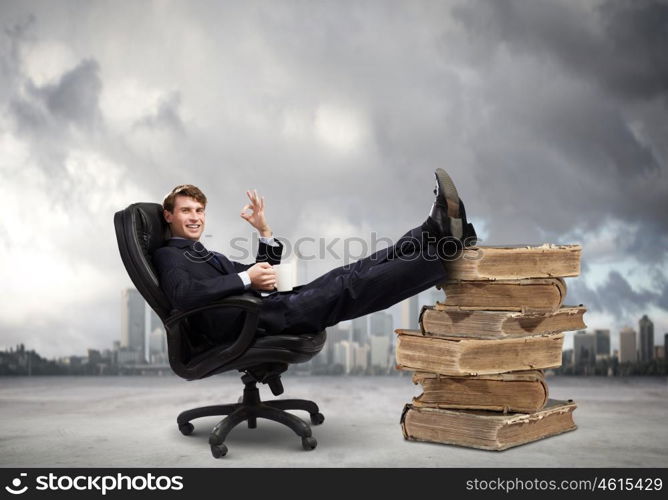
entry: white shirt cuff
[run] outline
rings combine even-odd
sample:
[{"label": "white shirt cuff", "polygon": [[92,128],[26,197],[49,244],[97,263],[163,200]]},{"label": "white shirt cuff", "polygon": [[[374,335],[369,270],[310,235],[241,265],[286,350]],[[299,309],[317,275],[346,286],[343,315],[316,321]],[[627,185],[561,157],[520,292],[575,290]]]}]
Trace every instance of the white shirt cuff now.
[{"label": "white shirt cuff", "polygon": [[278,241],[277,243],[273,236],[269,237],[259,237],[259,241],[269,246],[275,247],[279,246]]},{"label": "white shirt cuff", "polygon": [[251,280],[249,276],[248,272],[244,271],[238,273],[238,275],[241,279],[244,285],[245,289],[249,288],[251,284]]}]

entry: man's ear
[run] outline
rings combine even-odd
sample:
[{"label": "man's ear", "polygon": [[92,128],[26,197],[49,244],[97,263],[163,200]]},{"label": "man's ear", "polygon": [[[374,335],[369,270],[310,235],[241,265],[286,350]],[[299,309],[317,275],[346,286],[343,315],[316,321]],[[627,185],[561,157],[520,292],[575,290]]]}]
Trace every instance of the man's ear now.
[{"label": "man's ear", "polygon": [[172,212],[171,212],[167,210],[163,210],[163,215],[167,223],[171,223],[172,221],[173,216]]}]

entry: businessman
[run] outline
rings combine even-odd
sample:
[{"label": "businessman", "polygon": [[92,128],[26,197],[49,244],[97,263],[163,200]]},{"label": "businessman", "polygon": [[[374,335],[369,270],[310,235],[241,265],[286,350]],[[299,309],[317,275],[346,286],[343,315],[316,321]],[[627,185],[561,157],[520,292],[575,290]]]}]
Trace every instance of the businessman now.
[{"label": "businessman", "polygon": [[[464,206],[451,179],[443,169],[436,169],[435,199],[428,217],[423,224],[405,233],[395,244],[349,265],[336,268],[308,283],[287,292],[275,292],[262,297],[258,335],[314,333],[338,323],[384,309],[443,281],[447,277],[443,262],[458,257],[464,247],[476,245],[475,229],[467,220]],[[280,263],[283,246],[274,237],[265,215],[264,199],[254,191],[247,191],[249,202],[239,214],[259,232],[260,242],[255,264],[244,264],[232,261],[220,253],[209,251],[199,241],[205,226],[206,195],[194,185],[181,185],[174,188],[163,201],[164,217],[170,227],[172,236],[163,247],[154,252],[153,261],[159,275],[160,285],[175,310],[184,310],[247,291],[260,296],[260,292],[273,292],[276,284],[276,275],[272,266]],[[202,332],[214,343],[231,342],[239,335],[245,313],[231,309],[203,311],[193,318],[193,329]]]}]

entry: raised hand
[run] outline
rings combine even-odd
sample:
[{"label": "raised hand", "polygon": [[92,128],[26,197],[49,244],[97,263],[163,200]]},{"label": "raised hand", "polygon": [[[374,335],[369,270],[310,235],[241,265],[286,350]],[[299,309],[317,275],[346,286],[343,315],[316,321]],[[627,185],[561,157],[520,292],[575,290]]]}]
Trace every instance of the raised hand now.
[{"label": "raised hand", "polygon": [[245,191],[251,203],[245,205],[242,209],[240,216],[248,222],[259,231],[260,235],[264,237],[268,237],[272,235],[271,229],[267,223],[264,212],[264,197],[259,196],[256,190],[251,191]]}]

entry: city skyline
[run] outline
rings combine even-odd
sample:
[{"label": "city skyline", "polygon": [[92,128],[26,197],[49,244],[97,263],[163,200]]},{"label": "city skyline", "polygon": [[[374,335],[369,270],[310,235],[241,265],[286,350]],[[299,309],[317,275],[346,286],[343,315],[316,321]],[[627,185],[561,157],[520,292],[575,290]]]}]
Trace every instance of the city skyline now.
[{"label": "city skyline", "polygon": [[[328,328],[328,339],[321,353],[309,362],[295,367],[296,373],[333,374],[391,374],[394,370],[395,316],[386,311],[379,311]],[[121,290],[121,301],[119,338],[113,342],[113,348],[97,349],[87,348],[88,362],[92,356],[98,365],[107,363],[111,365],[97,374],[115,373],[113,366],[129,371],[136,367],[154,367],[162,371],[169,368],[165,330],[160,319],[134,287],[129,287]],[[653,321],[644,314],[638,321],[638,331],[629,326],[623,327],[619,332],[620,339],[618,349],[613,348],[610,329],[580,330],[566,333],[571,334],[572,345],[564,344],[563,353],[564,365],[557,371],[574,370],[576,374],[593,374],[594,367],[603,362],[616,360],[620,363],[639,363],[665,359],[665,345],[668,333],[663,336],[664,346],[655,342]],[[431,289],[420,295],[423,301],[418,301],[418,294],[394,306],[399,318],[400,329],[414,317],[412,328],[418,328],[418,312],[420,306],[434,303],[441,298],[442,291]],[[71,363],[74,358],[79,365],[87,357],[74,354],[50,361]],[[308,266],[303,266],[297,274],[298,281],[307,272]],[[16,351],[30,352],[22,343]],[[5,354],[14,352],[11,346],[5,349]],[[608,375],[614,367],[608,366]]]},{"label": "city skyline", "polygon": [[[417,323],[420,308],[425,305],[430,305],[445,298],[442,291],[436,288],[432,288],[405,300],[381,312],[389,315],[397,326],[394,328],[419,328]],[[119,341],[123,347],[136,346],[129,339],[130,329],[124,318],[133,316],[127,310],[126,306],[131,296],[135,301],[140,300],[145,311],[142,319],[134,321],[142,323],[145,331],[151,332],[157,327],[163,328],[162,323],[158,317],[135,288],[131,287],[122,288],[120,295],[119,308],[121,313],[118,317],[119,336],[111,342]],[[641,326],[635,329],[628,323],[621,323],[614,327],[599,325],[594,328],[590,327],[588,321],[589,309],[584,316],[584,320],[587,325],[587,332],[609,331],[610,351],[621,350],[621,334],[630,328],[633,332],[636,344],[640,345]],[[308,261],[297,261],[295,272],[296,283],[301,284],[307,282],[311,268]],[[49,356],[48,359],[56,359],[62,357],[82,355],[89,349],[102,351],[108,347],[100,343],[85,345],[79,353],[73,352],[67,353],[57,356]],[[661,346],[666,344],[656,343],[657,339],[664,340],[664,336],[660,332],[654,337],[654,324],[646,313],[638,319],[638,325],[646,317],[649,322],[652,333],[652,346],[647,345],[647,352],[651,351],[654,346]],[[573,349],[575,331],[565,332],[564,350]],[[341,322],[345,329],[353,330],[356,321],[368,322],[371,314],[355,320]],[[140,356],[145,357],[149,348],[147,336],[144,340],[144,352]],[[6,350],[18,344],[26,344],[23,342],[12,344],[6,343],[0,347]]]}]

